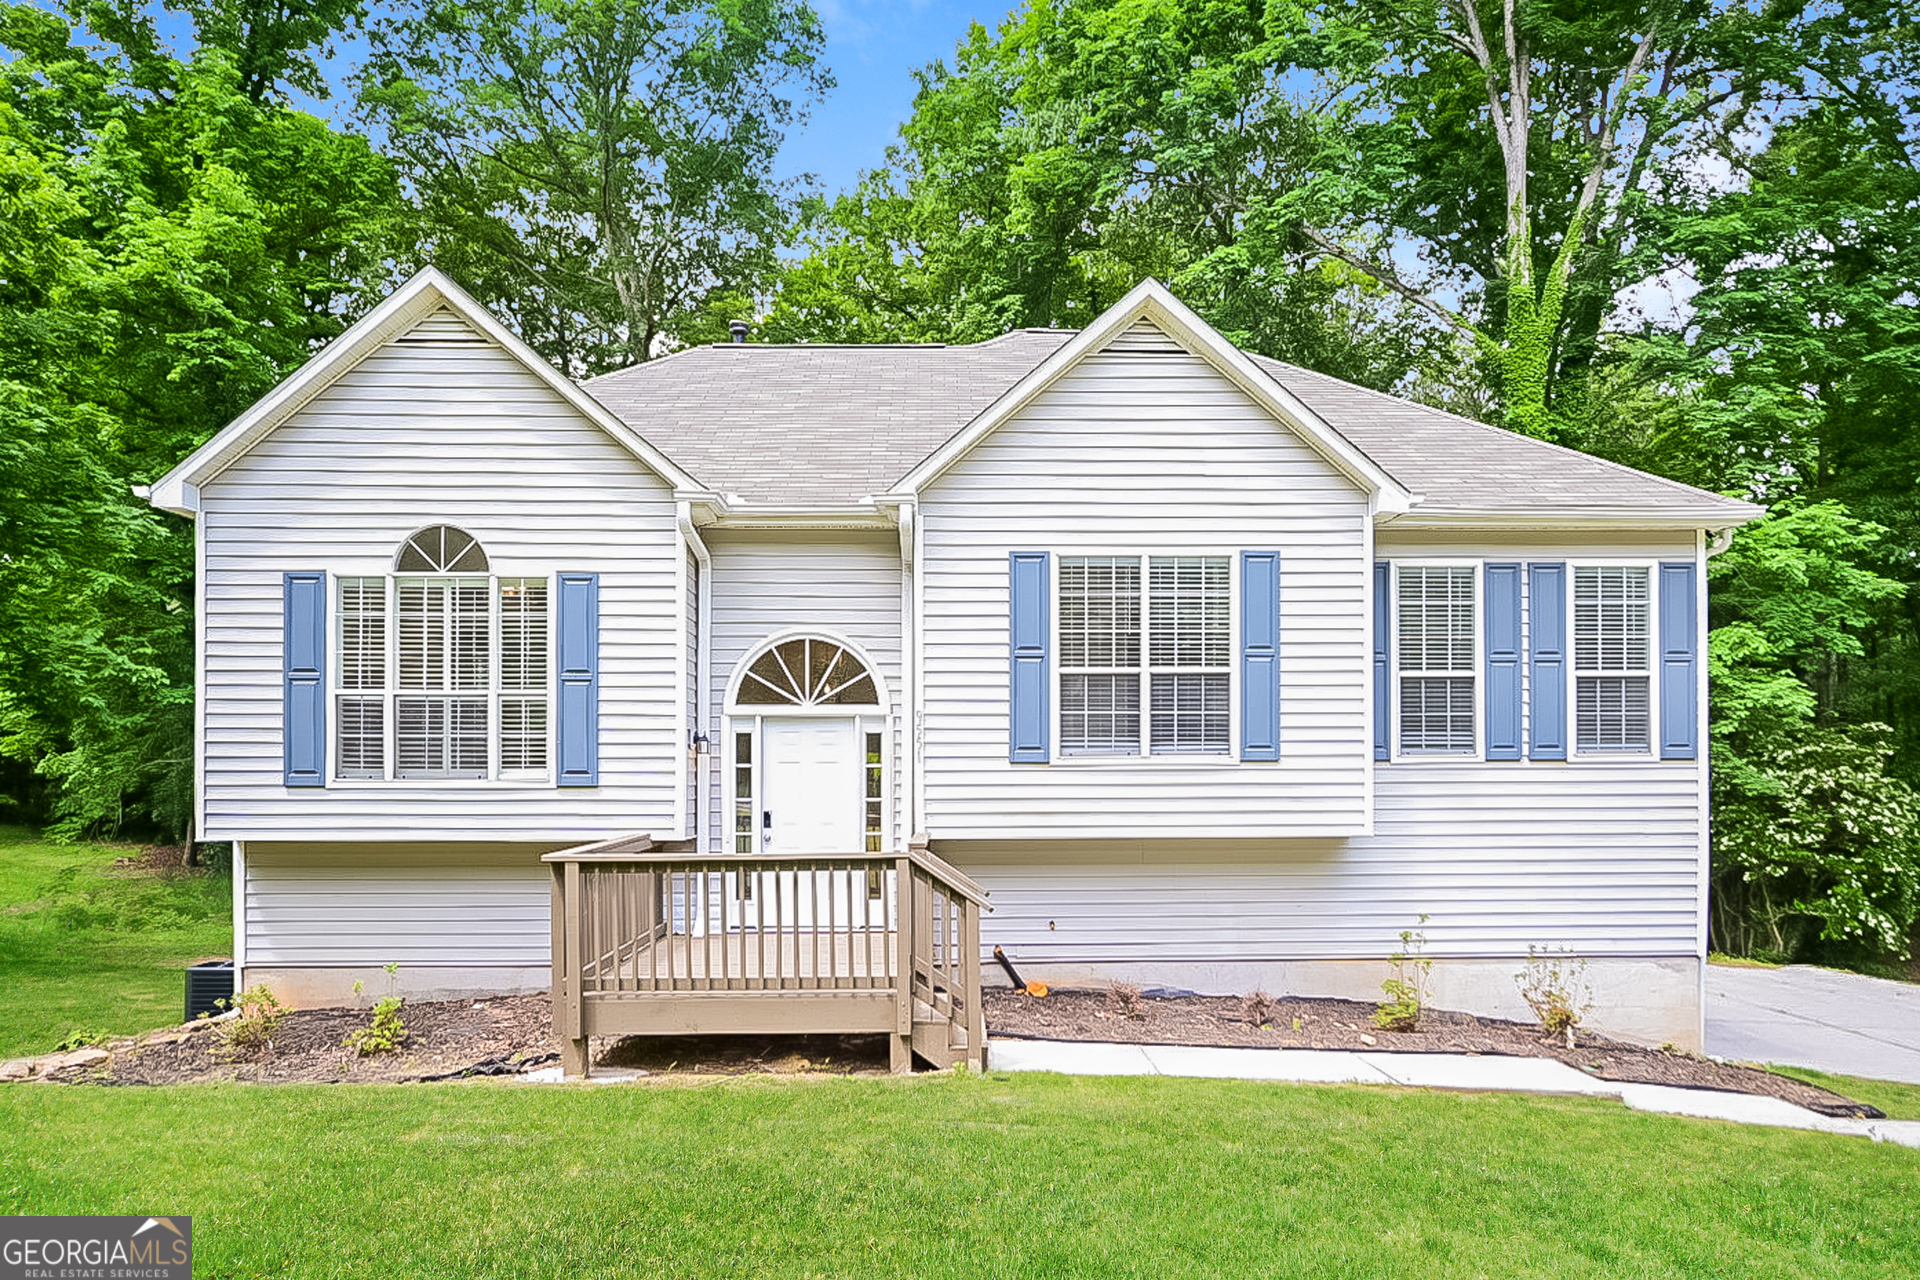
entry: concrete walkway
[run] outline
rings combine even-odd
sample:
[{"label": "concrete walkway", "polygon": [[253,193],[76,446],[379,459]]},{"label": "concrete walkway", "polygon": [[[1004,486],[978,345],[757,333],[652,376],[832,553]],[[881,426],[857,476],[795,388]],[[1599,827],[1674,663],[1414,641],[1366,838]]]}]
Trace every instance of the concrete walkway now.
[{"label": "concrete walkway", "polygon": [[1154,1075],[1311,1083],[1353,1083],[1465,1090],[1616,1097],[1635,1110],[1858,1136],[1920,1149],[1920,1121],[1839,1119],[1826,1117],[1775,1098],[1745,1094],[1601,1081],[1553,1060],[1448,1054],[1384,1053],[1244,1048],[1211,1048],[1029,1040],[988,1040],[989,1069],[1006,1072],[1039,1071],[1078,1075]]},{"label": "concrete walkway", "polygon": [[1806,966],[1769,969],[1708,965],[1706,977],[1706,1049],[1709,1054],[1738,1060],[1801,1066],[1829,1072],[1920,1084],[1920,986]]}]

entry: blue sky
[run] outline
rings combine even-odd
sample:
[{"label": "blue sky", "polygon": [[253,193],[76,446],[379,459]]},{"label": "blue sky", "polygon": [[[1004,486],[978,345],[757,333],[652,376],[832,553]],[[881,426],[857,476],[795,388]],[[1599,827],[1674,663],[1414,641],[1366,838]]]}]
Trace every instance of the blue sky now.
[{"label": "blue sky", "polygon": [[861,170],[876,166],[909,113],[914,87],[911,71],[936,59],[948,60],[973,20],[994,28],[1012,6],[1012,0],[988,0],[984,3],[956,3],[951,0],[814,0],[827,34],[826,57],[839,83],[826,102],[817,107],[807,128],[790,135],[781,157],[784,172],[815,172],[830,193],[852,185]]}]

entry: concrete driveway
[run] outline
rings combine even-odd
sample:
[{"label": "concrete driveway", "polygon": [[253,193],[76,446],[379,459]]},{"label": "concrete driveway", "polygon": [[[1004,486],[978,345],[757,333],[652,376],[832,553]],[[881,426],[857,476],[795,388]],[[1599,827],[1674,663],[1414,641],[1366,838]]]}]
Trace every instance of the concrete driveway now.
[{"label": "concrete driveway", "polygon": [[1809,1067],[1824,1071],[1920,1084],[1920,986],[1805,966],[1768,969],[1707,966],[1705,1046],[1707,1053],[1735,1059]]}]

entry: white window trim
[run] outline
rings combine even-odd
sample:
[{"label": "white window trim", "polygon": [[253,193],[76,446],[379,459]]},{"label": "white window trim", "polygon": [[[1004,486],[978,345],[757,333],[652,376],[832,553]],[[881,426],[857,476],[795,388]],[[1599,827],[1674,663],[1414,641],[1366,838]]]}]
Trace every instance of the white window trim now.
[{"label": "white window trim", "polygon": [[[553,766],[558,751],[557,600],[557,581],[554,573],[400,573],[389,565],[363,572],[329,571],[326,575],[329,658],[325,712],[327,735],[327,787],[346,790],[543,789],[554,785]],[[397,580],[425,578],[484,579],[488,582],[489,635],[488,728],[488,777],[478,778],[395,777],[399,640]],[[548,644],[545,696],[547,703],[547,769],[502,771],[499,764],[501,683],[499,583],[502,578],[545,581],[548,595]],[[339,704],[344,696],[370,696],[377,691],[343,688],[344,611],[340,605],[340,580],[379,578],[385,585],[385,686],[378,692],[383,702],[383,766],[387,775],[379,778],[343,775],[339,769]],[[504,696],[526,693],[518,689]]]},{"label": "white window trim", "polygon": [[[1049,763],[1052,768],[1215,769],[1228,765],[1240,767],[1241,718],[1242,548],[1196,547],[1170,543],[1150,546],[1066,546],[1050,552],[1048,601]],[[1141,561],[1141,638],[1142,642],[1141,751],[1136,755],[1066,754],[1062,736],[1061,684],[1065,666],[1061,659],[1061,560],[1076,557],[1135,557]],[[1155,668],[1150,665],[1150,558],[1213,557],[1228,560],[1228,625],[1229,729],[1225,751],[1153,754],[1151,744],[1151,675],[1190,668]]]},{"label": "white window trim", "polygon": [[[1392,567],[1388,602],[1389,697],[1386,710],[1391,763],[1450,765],[1485,761],[1485,683],[1484,630],[1485,560],[1423,557],[1389,561]],[[1470,750],[1447,751],[1435,750],[1403,751],[1401,734],[1400,581],[1402,569],[1468,569],[1472,575],[1473,618],[1470,627],[1473,652],[1471,663],[1472,692],[1473,746]]]},{"label": "white window trim", "polygon": [[[1640,762],[1658,759],[1657,749],[1662,727],[1659,680],[1659,634],[1662,584],[1659,570],[1660,558],[1605,556],[1564,557],[1566,580],[1563,600],[1566,674],[1563,711],[1569,762]],[[1578,742],[1578,684],[1582,669],[1577,666],[1577,624],[1575,571],[1580,568],[1639,568],[1648,574],[1648,645],[1646,675],[1648,682],[1648,745],[1641,750],[1582,750]],[[1704,687],[1704,667],[1698,676]]]}]

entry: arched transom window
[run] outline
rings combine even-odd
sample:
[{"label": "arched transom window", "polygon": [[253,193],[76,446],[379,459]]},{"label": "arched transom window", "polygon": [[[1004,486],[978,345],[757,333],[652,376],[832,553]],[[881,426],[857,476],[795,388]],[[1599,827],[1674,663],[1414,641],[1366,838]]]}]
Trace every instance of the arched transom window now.
[{"label": "arched transom window", "polygon": [[785,641],[771,647],[754,661],[742,678],[737,700],[741,705],[838,706],[878,706],[877,684],[863,663],[847,648],[830,640],[809,637]]},{"label": "arched transom window", "polygon": [[408,539],[396,556],[395,569],[401,573],[486,573],[489,567],[487,556],[478,541],[463,530],[449,525],[437,525],[422,530]]}]

